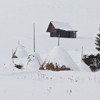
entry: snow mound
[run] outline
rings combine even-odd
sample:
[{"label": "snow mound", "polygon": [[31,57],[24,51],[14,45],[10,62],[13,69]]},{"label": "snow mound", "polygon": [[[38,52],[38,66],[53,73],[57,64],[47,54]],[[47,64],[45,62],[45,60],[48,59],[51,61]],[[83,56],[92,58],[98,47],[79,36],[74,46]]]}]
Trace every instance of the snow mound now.
[{"label": "snow mound", "polygon": [[27,66],[26,66],[28,69],[39,70],[39,69],[43,62],[39,54],[40,53],[34,53],[32,56],[32,54],[28,56],[28,59]]},{"label": "snow mound", "polygon": [[47,64],[53,64],[54,66],[59,68],[64,67],[68,69],[69,70],[79,71],[79,69],[68,53],[64,50],[65,49],[59,46],[58,46],[54,48],[50,53],[44,62],[43,67],[44,69],[48,69],[46,67]]},{"label": "snow mound", "polygon": [[41,66],[43,62],[39,54],[40,53],[36,53],[32,54],[27,57],[19,58],[15,58],[14,60],[14,64],[17,65],[22,65],[23,67],[23,69],[30,70],[39,70],[39,69]]},{"label": "snow mound", "polygon": [[28,55],[25,49],[25,47],[20,44],[18,44],[18,45],[15,52],[15,56],[18,58],[28,57]]}]

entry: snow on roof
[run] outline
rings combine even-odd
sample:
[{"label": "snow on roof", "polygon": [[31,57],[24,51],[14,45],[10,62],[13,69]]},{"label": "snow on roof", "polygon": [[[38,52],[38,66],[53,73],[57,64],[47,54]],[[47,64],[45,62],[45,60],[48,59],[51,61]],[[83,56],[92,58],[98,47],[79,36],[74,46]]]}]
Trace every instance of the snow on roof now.
[{"label": "snow on roof", "polygon": [[61,22],[51,21],[51,22],[54,26],[56,29],[62,29],[68,31],[69,29],[69,31],[73,30],[69,23]]},{"label": "snow on roof", "polygon": [[58,46],[54,48],[50,53],[45,61],[47,63],[53,63],[55,65],[56,64],[60,66],[64,65],[67,67],[65,68],[70,68],[71,70],[78,71],[79,69],[77,65],[75,63],[70,56],[64,49],[65,48],[63,48],[59,46]]},{"label": "snow on roof", "polygon": [[28,56],[27,52],[25,51],[25,47],[20,44],[18,44],[15,55],[19,58],[26,57]]}]

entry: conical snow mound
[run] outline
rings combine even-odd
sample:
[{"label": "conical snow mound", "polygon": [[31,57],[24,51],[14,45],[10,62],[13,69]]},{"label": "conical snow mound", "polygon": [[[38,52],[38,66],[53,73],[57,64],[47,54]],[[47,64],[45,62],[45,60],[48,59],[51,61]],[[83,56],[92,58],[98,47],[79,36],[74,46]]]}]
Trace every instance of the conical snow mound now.
[{"label": "conical snow mound", "polygon": [[39,54],[40,53],[36,53],[32,54],[28,56],[28,61],[27,65],[29,66],[26,66],[27,68],[35,70],[39,70],[39,69],[43,62]]},{"label": "conical snow mound", "polygon": [[20,44],[18,44],[15,54],[16,57],[19,58],[27,57],[28,55],[26,51],[25,52],[25,47]]},{"label": "conical snow mound", "polygon": [[57,47],[55,47],[50,53],[47,58],[44,62],[43,67],[42,65],[41,69],[54,70],[60,71],[61,70],[69,70],[78,71],[79,69],[76,64],[75,64],[70,56],[64,49],[65,48],[63,48],[59,46]]}]

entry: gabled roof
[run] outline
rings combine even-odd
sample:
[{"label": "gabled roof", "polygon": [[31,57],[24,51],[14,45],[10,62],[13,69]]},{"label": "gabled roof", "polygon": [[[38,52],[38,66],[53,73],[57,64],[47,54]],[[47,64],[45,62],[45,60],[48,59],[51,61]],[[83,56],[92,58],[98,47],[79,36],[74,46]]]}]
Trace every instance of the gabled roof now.
[{"label": "gabled roof", "polygon": [[56,28],[54,29],[59,29],[67,31],[69,31],[73,30],[70,24],[68,23],[63,22],[51,21],[50,23]]}]

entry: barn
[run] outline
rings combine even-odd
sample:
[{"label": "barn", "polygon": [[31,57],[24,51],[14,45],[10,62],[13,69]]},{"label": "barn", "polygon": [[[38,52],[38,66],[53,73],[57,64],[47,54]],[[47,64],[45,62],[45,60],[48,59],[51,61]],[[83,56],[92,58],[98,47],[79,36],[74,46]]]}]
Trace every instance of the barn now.
[{"label": "barn", "polygon": [[77,31],[72,29],[72,27],[67,23],[61,22],[51,21],[49,24],[48,29],[47,27],[47,32],[50,32],[50,37],[56,37],[69,38],[76,38],[77,37],[76,34]]}]

